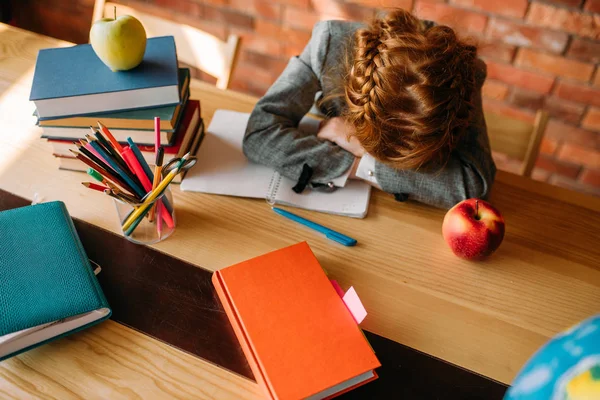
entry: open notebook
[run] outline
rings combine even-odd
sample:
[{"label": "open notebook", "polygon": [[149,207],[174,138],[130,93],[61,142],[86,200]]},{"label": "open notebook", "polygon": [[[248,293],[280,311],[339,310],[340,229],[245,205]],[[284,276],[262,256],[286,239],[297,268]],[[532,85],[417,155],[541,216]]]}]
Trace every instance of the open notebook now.
[{"label": "open notebook", "polygon": [[[188,172],[181,185],[181,190],[214,194],[266,199],[271,203],[287,205],[327,213],[362,218],[366,217],[370,196],[370,185],[365,182],[350,179],[345,186],[331,193],[306,190],[299,195],[291,189],[297,183],[282,176],[271,168],[250,162],[242,152],[242,142],[250,114],[224,110],[216,110],[197,155],[198,164]],[[306,116],[301,122],[299,128],[306,131],[316,133],[319,121]]]}]

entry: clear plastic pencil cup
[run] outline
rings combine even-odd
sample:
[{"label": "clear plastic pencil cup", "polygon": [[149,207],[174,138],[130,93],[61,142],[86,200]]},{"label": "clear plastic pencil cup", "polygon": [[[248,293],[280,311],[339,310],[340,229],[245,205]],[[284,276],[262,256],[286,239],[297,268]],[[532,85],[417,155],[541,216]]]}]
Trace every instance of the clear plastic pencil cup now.
[{"label": "clear plastic pencil cup", "polygon": [[127,239],[135,243],[148,245],[157,243],[169,237],[174,231],[176,226],[176,222],[173,199],[168,187],[162,194],[153,201],[147,204],[141,205],[132,203],[123,199],[114,198],[114,201],[123,234]]}]

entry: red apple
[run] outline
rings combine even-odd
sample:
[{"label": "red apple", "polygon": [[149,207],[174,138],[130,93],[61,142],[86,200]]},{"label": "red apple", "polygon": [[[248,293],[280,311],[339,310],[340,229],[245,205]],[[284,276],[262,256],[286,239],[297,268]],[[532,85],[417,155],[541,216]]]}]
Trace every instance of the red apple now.
[{"label": "red apple", "polygon": [[498,210],[488,203],[482,200],[476,199],[468,199],[459,203],[449,210],[445,216],[442,228],[443,237],[456,255],[462,258],[472,260],[485,258],[494,252],[500,245],[504,237],[505,227],[504,219]]}]

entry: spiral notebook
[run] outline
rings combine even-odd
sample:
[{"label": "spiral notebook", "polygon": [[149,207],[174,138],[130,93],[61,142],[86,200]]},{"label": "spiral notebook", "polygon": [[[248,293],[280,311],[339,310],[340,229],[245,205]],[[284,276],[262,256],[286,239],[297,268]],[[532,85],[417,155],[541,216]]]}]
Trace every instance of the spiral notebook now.
[{"label": "spiral notebook", "polygon": [[[242,142],[249,117],[249,113],[243,113],[226,110],[217,110],[214,115],[200,148],[197,153],[198,162],[194,168],[187,173],[181,185],[181,190],[185,191],[254,198],[266,199],[269,203],[286,205],[321,212],[359,218],[363,218],[367,215],[371,186],[364,181],[348,180],[345,186],[331,193],[306,190],[299,195],[291,189],[296,183],[268,167],[250,162],[242,152]],[[317,132],[319,121],[306,116],[300,123],[299,129],[311,132]]]}]

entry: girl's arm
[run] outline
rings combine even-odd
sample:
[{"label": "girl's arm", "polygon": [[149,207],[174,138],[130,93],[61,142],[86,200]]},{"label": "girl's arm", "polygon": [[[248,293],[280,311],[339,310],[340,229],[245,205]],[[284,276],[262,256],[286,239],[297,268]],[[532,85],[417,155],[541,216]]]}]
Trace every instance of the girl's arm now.
[{"label": "girl's arm", "polygon": [[320,79],[329,43],[329,26],[327,21],[316,24],[310,42],[299,57],[293,57],[282,74],[255,107],[250,117],[243,144],[244,153],[252,161],[272,167],[285,176],[296,181],[300,178],[305,164],[312,168],[311,183],[326,184],[348,171],[354,159],[353,155],[332,143],[321,139],[314,135],[305,133],[297,129],[299,122],[310,109],[314,102],[316,93],[321,90]]}]

